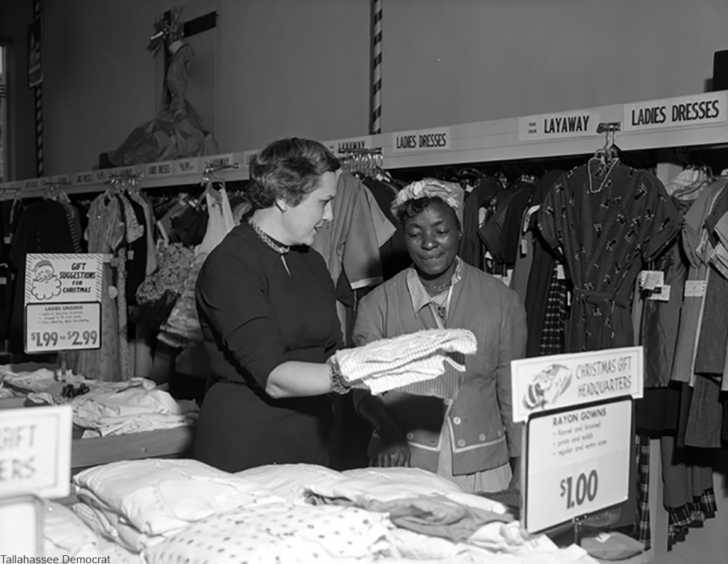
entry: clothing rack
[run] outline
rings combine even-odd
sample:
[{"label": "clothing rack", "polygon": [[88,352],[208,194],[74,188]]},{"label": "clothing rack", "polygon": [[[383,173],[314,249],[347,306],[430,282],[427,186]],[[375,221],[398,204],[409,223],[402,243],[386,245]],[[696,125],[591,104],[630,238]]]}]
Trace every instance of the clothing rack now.
[{"label": "clothing rack", "polygon": [[[590,155],[602,133],[596,130],[600,123],[620,123],[620,147],[622,151],[700,146],[728,145],[728,90],[686,96],[547,113],[495,120],[474,122],[329,140],[323,142],[338,155],[374,155],[381,159],[381,168],[386,170],[472,163],[479,163],[585,155]],[[150,188],[199,183],[200,176],[210,165],[240,163],[237,167],[225,167],[216,172],[224,180],[244,180],[249,178],[248,161],[258,148],[241,152],[190,158],[111,169],[88,171],[43,178],[35,178],[0,184],[0,200],[13,199],[20,189],[19,197],[37,197],[45,182],[66,180],[69,184],[64,190],[69,193],[105,191],[105,180],[112,176],[132,172],[138,175],[140,188]]]}]

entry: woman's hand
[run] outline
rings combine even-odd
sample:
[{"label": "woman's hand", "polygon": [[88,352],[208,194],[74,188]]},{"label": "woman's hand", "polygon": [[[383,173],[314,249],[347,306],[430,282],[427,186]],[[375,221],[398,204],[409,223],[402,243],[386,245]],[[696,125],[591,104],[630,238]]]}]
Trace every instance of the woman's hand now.
[{"label": "woman's hand", "polygon": [[380,467],[393,467],[410,466],[410,450],[407,443],[399,442],[384,447],[371,462],[373,466]]}]

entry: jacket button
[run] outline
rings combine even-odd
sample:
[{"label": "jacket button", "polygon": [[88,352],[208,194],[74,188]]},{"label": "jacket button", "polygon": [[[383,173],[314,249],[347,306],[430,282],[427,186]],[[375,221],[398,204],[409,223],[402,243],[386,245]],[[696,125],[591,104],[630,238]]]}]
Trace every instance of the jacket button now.
[{"label": "jacket button", "polygon": [[461,418],[456,416],[456,417],[453,418],[453,422],[456,426],[457,425],[461,424]]},{"label": "jacket button", "polygon": [[482,433],[479,436],[479,440],[484,441],[486,440],[486,435]]},{"label": "jacket button", "polygon": [[409,441],[410,440],[414,439],[414,433],[410,432],[409,431],[406,435],[406,437]]},{"label": "jacket button", "polygon": [[457,445],[460,447],[464,447],[466,444],[465,440],[461,439],[460,438],[457,442]]}]

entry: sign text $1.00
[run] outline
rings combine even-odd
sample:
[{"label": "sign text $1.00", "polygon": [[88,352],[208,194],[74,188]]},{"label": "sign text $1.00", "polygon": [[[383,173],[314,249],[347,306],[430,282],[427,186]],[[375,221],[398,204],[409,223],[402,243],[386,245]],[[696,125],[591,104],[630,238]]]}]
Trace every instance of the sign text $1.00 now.
[{"label": "sign text $1.00", "polygon": [[58,347],[59,342],[75,346],[96,346],[98,343],[98,331],[79,331],[73,330],[61,335],[56,331],[30,332],[30,338],[38,348]]},{"label": "sign text $1.00", "polygon": [[580,505],[587,501],[592,502],[596,497],[598,489],[598,474],[596,470],[591,470],[588,474],[582,473],[575,477],[569,476],[561,479],[560,486],[561,491],[560,497],[565,498],[567,510]]}]

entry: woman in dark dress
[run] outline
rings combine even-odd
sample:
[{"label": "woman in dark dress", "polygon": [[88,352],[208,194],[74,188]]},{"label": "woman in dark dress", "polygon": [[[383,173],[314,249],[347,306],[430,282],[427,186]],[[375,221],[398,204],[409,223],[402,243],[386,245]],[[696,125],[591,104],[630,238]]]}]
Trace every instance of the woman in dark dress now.
[{"label": "woman in dark dress", "polygon": [[250,174],[253,181],[249,193],[255,210],[250,219],[233,229],[208,257],[199,275],[196,294],[199,314],[214,379],[204,399],[197,428],[194,450],[194,458],[230,472],[272,463],[328,463],[328,429],[331,413],[330,392],[346,393],[347,387],[326,362],[342,341],[336,312],[334,287],[322,257],[310,247],[317,229],[333,218],[331,202],[336,192],[339,162],[320,142],[292,138],[274,142],[250,160]]}]

